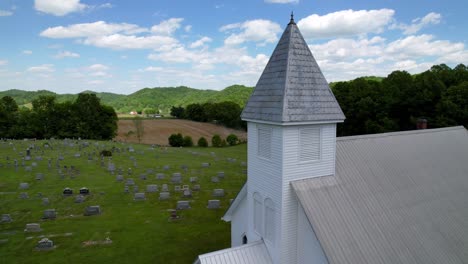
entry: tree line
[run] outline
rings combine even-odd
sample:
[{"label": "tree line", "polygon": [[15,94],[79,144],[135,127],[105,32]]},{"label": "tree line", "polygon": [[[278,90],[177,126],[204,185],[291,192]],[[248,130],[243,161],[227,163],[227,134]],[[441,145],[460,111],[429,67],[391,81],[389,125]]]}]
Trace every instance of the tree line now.
[{"label": "tree line", "polygon": [[412,76],[407,71],[395,71],[378,81],[372,78],[359,78],[352,81],[334,83],[332,90],[346,117],[344,123],[338,125],[338,135],[342,136],[377,133],[395,131],[414,130],[418,119],[427,119],[428,128],[434,128],[461,125],[468,127],[468,69],[466,65],[460,64],[453,69],[444,64],[432,66],[430,70]]},{"label": "tree line", "polygon": [[0,99],[0,138],[12,138],[16,139],[29,138],[77,138],[79,137],[89,139],[111,139],[115,136],[117,129],[117,115],[112,107],[100,104],[100,99],[94,94],[82,93],[73,101],[69,101],[58,103],[55,96],[40,96],[32,101],[32,108],[19,107],[13,98],[9,96],[5,96]]},{"label": "tree line", "polygon": [[246,128],[246,123],[240,119],[240,116],[242,111],[241,107],[237,104],[233,102],[229,101],[226,101],[218,103],[202,103],[204,104],[196,103],[190,104],[185,107],[179,106],[173,106],[170,113],[173,117],[191,120],[201,122],[215,122],[224,126],[232,128]]}]

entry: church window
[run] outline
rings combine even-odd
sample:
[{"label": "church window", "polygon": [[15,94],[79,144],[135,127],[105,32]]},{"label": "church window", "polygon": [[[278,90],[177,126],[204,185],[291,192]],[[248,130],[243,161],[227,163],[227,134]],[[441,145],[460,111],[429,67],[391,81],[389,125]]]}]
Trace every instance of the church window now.
[{"label": "church window", "polygon": [[275,214],[275,207],[273,202],[270,198],[266,198],[268,199],[265,199],[265,234],[264,236],[266,241],[274,242],[275,238],[275,231],[276,233],[275,222],[276,217]]},{"label": "church window", "polygon": [[300,129],[299,134],[299,161],[315,161],[320,159],[321,150],[320,138],[321,140],[321,132],[319,126],[314,128],[306,128]]},{"label": "church window", "polygon": [[248,243],[248,240],[246,235],[245,233],[242,237],[242,243],[243,245]]},{"label": "church window", "polygon": [[263,230],[262,226],[263,222],[263,207],[262,198],[258,193],[254,193],[253,197],[254,203],[253,210],[254,210],[253,214],[254,218],[254,229],[259,235],[263,235]]},{"label": "church window", "polygon": [[271,157],[271,146],[272,142],[271,137],[272,132],[271,128],[266,127],[262,126],[258,126],[258,156],[266,159],[270,159]]}]

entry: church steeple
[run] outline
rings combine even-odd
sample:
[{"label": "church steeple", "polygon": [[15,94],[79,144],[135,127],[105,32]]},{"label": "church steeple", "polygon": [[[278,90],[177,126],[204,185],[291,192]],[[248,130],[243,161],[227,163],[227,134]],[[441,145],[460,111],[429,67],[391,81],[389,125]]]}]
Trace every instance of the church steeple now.
[{"label": "church steeple", "polygon": [[252,95],[247,103],[241,116],[243,120],[252,121],[260,121],[285,125],[294,123],[341,122],[346,119],[317,63],[307,45],[294,20],[293,12],[291,18],[259,80]]}]

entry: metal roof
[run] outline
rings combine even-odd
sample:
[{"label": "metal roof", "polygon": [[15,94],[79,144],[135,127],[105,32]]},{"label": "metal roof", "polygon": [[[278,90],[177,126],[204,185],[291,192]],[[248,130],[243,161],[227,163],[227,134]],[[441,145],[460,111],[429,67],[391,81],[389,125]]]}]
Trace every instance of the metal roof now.
[{"label": "metal roof", "polygon": [[276,47],[241,115],[242,119],[250,121],[254,120],[259,121],[279,123],[306,122],[342,122],[345,118],[343,113],[319,67],[293,19],[291,19]]},{"label": "metal roof", "polygon": [[233,201],[230,205],[224,216],[222,218],[223,221],[229,222],[232,220],[232,216],[235,211],[240,204],[242,200],[246,197],[247,193],[247,183],[245,183]]},{"label": "metal roof", "polygon": [[296,181],[291,183],[323,248],[330,263],[422,263],[468,263],[468,131],[462,127],[435,129],[341,138],[337,139],[336,162],[336,175]]},{"label": "metal roof", "polygon": [[259,240],[248,244],[236,247],[200,255],[195,263],[198,264],[273,264],[263,240]]}]

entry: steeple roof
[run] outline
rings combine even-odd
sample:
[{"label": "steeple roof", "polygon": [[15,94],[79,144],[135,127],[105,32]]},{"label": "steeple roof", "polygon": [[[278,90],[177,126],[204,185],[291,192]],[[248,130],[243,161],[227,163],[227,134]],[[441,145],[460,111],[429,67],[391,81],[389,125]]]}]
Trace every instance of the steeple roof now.
[{"label": "steeple roof", "polygon": [[318,65],[307,45],[291,14],[291,19],[280,39],[253,92],[242,113],[241,119],[251,121],[260,121],[277,123],[318,122],[342,122],[345,117]]}]

